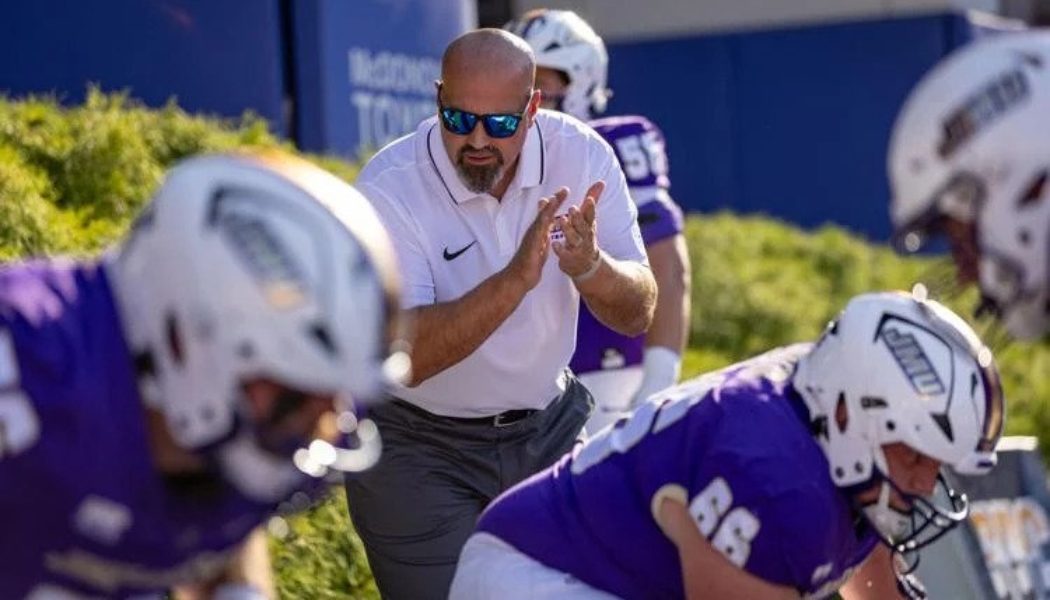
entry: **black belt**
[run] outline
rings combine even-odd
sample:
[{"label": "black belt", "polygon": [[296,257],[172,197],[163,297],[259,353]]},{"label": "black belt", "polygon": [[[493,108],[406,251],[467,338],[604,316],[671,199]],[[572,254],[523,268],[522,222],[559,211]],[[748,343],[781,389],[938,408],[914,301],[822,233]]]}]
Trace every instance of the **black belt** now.
[{"label": "black belt", "polygon": [[508,410],[491,416],[479,417],[454,417],[434,414],[409,402],[396,399],[393,401],[401,406],[428,418],[438,418],[467,425],[486,425],[494,427],[505,427],[514,424],[527,418],[532,415],[542,411],[535,409],[518,409]]},{"label": "black belt", "polygon": [[444,417],[450,420],[466,424],[479,425],[490,425],[494,427],[503,427],[511,425],[520,421],[540,411],[533,409],[515,409],[502,412],[492,416],[464,418],[465,417]]}]

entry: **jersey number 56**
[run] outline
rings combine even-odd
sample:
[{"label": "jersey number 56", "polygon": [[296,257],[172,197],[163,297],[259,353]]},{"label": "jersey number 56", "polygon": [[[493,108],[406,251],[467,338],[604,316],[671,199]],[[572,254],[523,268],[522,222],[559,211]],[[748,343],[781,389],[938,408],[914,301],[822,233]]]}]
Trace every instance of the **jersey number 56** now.
[{"label": "jersey number 56", "polygon": [[615,143],[617,152],[621,160],[623,170],[628,182],[635,182],[644,180],[651,176],[657,176],[666,175],[668,168],[666,155],[663,143],[656,131],[650,131],[637,135],[633,135],[617,139]]}]

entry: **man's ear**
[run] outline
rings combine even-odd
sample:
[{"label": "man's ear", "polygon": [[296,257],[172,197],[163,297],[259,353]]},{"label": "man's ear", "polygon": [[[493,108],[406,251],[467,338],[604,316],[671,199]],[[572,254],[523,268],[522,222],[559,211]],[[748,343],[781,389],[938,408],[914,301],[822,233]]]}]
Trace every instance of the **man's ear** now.
[{"label": "man's ear", "polygon": [[438,79],[434,81],[435,89],[435,104],[440,111],[441,105],[441,93],[443,84],[442,80]]},{"label": "man's ear", "polygon": [[530,124],[533,121],[542,101],[542,91],[536,87],[532,92],[527,108],[527,113]]}]

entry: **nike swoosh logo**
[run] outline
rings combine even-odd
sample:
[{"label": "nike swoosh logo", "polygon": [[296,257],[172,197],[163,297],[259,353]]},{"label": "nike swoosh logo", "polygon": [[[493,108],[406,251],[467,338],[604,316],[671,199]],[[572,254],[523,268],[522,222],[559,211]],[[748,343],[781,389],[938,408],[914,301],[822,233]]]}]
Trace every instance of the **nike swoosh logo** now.
[{"label": "nike swoosh logo", "polygon": [[454,252],[450,252],[446,246],[443,252],[443,256],[446,261],[451,261],[453,260],[465,252],[475,244],[477,240],[475,240],[466,246]]}]

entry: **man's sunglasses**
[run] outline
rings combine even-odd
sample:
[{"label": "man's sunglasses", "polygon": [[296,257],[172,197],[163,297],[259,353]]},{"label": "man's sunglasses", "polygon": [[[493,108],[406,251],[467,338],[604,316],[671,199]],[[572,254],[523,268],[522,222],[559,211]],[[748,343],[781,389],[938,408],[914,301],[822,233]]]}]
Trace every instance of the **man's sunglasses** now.
[{"label": "man's sunglasses", "polygon": [[507,113],[501,114],[486,114],[480,115],[459,109],[447,107],[440,107],[440,114],[443,125],[446,130],[457,135],[469,135],[480,120],[488,136],[497,139],[508,138],[515,134],[524,118],[527,110],[516,114]]}]

